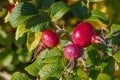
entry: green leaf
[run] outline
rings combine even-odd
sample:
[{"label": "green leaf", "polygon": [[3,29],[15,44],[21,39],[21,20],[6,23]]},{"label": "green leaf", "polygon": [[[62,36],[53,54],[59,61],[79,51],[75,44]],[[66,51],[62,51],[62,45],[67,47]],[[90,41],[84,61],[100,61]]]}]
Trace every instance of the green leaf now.
[{"label": "green leaf", "polygon": [[89,77],[93,79],[91,80],[96,80],[97,77],[100,72],[101,71],[95,68],[92,69],[90,69]]},{"label": "green leaf", "polygon": [[49,10],[49,14],[51,18],[52,21],[56,21],[61,18],[64,14],[68,12],[69,8],[68,7],[65,3],[61,2],[56,2],[52,4]]},{"label": "green leaf", "polygon": [[46,58],[53,57],[55,57],[60,56],[58,57],[62,56],[62,52],[56,47],[52,48],[46,55]]},{"label": "green leaf", "polygon": [[21,24],[17,27],[17,29],[15,35],[15,39],[17,40],[25,34],[23,33],[25,33],[29,30],[25,28],[25,24],[23,23]]},{"label": "green leaf", "polygon": [[[101,58],[98,52],[95,47],[96,47],[94,44],[89,46],[84,50],[84,52],[86,56],[86,62],[88,66],[98,65],[101,61]],[[93,57],[93,55],[94,55],[94,56]]]},{"label": "green leaf", "polygon": [[40,54],[34,62],[26,67],[25,68],[26,71],[30,74],[34,76],[37,76],[40,69],[43,67],[44,63],[42,61],[43,57],[44,59],[46,55],[46,53],[50,50],[46,49],[42,51],[41,52]]},{"label": "green leaf", "polygon": [[110,31],[111,33],[112,34],[116,33],[120,31],[120,24],[112,24]]},{"label": "green leaf", "polygon": [[25,74],[20,72],[16,72],[12,75],[11,80],[30,80],[30,78]]},{"label": "green leaf", "polygon": [[83,69],[79,68],[77,70],[77,74],[79,78],[79,79],[84,80],[88,80],[88,75],[87,74]]},{"label": "green leaf", "polygon": [[105,0],[90,0],[90,2],[100,2]]},{"label": "green leaf", "polygon": [[[24,15],[32,15],[37,13],[37,10],[34,4],[26,2],[24,2],[21,8],[21,14]],[[20,2],[20,4],[21,4],[21,3]]]},{"label": "green leaf", "polygon": [[100,73],[97,78],[96,80],[112,80],[110,76],[109,75],[104,73]]},{"label": "green leaf", "polygon": [[107,65],[102,68],[104,68],[104,72],[108,74],[113,75],[115,71],[115,62],[114,58],[110,56],[111,57],[107,57],[104,62],[109,64],[107,64]]},{"label": "green leaf", "polygon": [[21,54],[20,53],[18,57],[19,59],[22,63],[26,63],[30,61],[32,54],[31,56],[31,52],[26,51],[22,51]]},{"label": "green leaf", "polygon": [[60,39],[59,44],[57,47],[61,50],[67,45],[68,41],[69,40],[64,40]]},{"label": "green leaf", "polygon": [[31,31],[34,32],[38,32],[48,29],[50,27],[50,23],[48,22],[43,22],[41,23],[40,23],[32,27],[31,26]]},{"label": "green leaf", "polygon": [[50,77],[43,79],[43,78],[40,80],[60,80],[58,78],[54,77]]},{"label": "green leaf", "polygon": [[[120,43],[119,38],[120,40],[120,34],[115,33],[118,34],[116,36],[112,36],[111,39],[112,44],[117,45],[115,46],[120,46],[119,41]],[[119,33],[119,32],[118,31],[118,33]],[[112,35],[112,34],[111,33],[111,35]]]},{"label": "green leaf", "polygon": [[[48,18],[47,14],[43,13],[39,13],[41,14],[38,14],[31,18],[26,22],[26,28],[28,28],[28,29],[32,27],[36,27],[40,25],[40,24],[45,24],[43,23],[49,21],[49,16]],[[43,28],[44,27],[42,27],[42,28]],[[41,27],[41,26],[40,26],[40,27]]]},{"label": "green leaf", "polygon": [[[41,9],[42,10],[48,9],[50,6],[55,0],[35,0],[36,2],[37,8]],[[47,4],[46,5],[46,3],[47,3]]]},{"label": "green leaf", "polygon": [[80,19],[84,19],[87,15],[87,8],[84,2],[80,1],[79,1],[74,4],[70,6],[70,9],[74,16],[78,17]]},{"label": "green leaf", "polygon": [[118,50],[113,56],[115,60],[119,63],[120,63],[120,50]]},{"label": "green leaf", "polygon": [[98,10],[92,10],[91,14],[93,14],[90,16],[95,17],[96,17],[105,22],[109,21],[108,20],[108,16],[104,13]]},{"label": "green leaf", "polygon": [[51,57],[43,59],[43,63],[58,63],[60,61],[61,57]]},{"label": "green leaf", "polygon": [[[7,32],[3,29],[2,30],[2,26],[0,26],[0,45],[5,46],[11,46],[12,44],[12,38],[11,34]],[[5,27],[9,28],[11,27],[7,26]]]},{"label": "green leaf", "polygon": [[35,49],[39,43],[40,42],[42,33],[40,32],[34,32],[36,33],[29,32],[27,36],[27,47],[29,51],[31,51]]},{"label": "green leaf", "polygon": [[41,77],[42,80],[44,80],[49,77],[53,77],[60,78],[62,69],[60,65],[58,64],[46,64],[46,65],[42,67],[39,73]]},{"label": "green leaf", "polygon": [[[36,11],[35,10],[31,10],[30,12],[29,11],[31,9],[31,7],[29,7],[29,6],[34,6],[30,3],[23,2],[18,4],[18,5],[16,5],[16,7],[12,10],[12,13],[10,14],[10,16],[9,16],[9,21],[11,23],[12,27],[17,27],[20,24],[22,23],[31,17],[34,16],[35,13]],[[30,8],[29,10],[26,10],[27,8],[26,7]],[[35,11],[34,13],[33,11]],[[30,5],[28,6],[28,5]],[[24,6],[25,6],[25,7]],[[21,11],[22,11],[22,12]],[[23,14],[24,14],[24,15]],[[26,14],[26,15],[25,15]]]}]

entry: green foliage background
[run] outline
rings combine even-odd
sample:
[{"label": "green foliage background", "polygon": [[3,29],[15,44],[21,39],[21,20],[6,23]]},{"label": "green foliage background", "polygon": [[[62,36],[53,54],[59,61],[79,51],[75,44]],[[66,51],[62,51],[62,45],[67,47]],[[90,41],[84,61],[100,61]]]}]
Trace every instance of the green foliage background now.
[{"label": "green foliage background", "polygon": [[[11,80],[37,80],[35,79],[42,80],[120,80],[120,25],[120,11],[119,9],[120,5],[120,0],[31,0],[20,0],[20,1],[15,7],[12,11],[11,14],[8,10],[10,4],[9,2],[13,1],[14,3],[18,0],[11,0],[9,1],[5,0],[1,0],[0,4],[0,80],[4,80],[5,77],[1,75],[2,74],[7,74]],[[93,44],[84,49],[84,62],[80,58],[77,60],[77,64],[74,70],[69,73],[69,77],[66,73],[70,71],[69,70],[68,68],[65,72],[64,69],[68,63],[68,62],[63,55],[63,50],[69,41],[65,34],[69,34],[73,31],[72,30],[78,23],[84,21],[89,21],[87,22],[93,21],[93,23],[97,23],[94,21],[101,22],[99,28],[103,30],[96,30],[97,34],[98,34],[104,38],[107,43],[107,47],[101,44]],[[58,28],[62,29],[65,28],[66,32],[61,33],[57,33],[60,38],[60,43],[55,47],[51,49],[47,48],[43,50],[39,54],[34,62],[30,62],[31,59],[34,52],[34,51],[41,41],[41,37],[42,31],[46,29],[50,29],[54,31],[58,31]],[[100,7],[105,8],[106,8],[106,11],[102,11],[98,6],[94,8],[94,5],[98,5],[99,3],[105,5]],[[85,71],[86,66],[82,63],[84,63],[87,65],[87,71]],[[96,27],[95,24],[92,26]]]}]

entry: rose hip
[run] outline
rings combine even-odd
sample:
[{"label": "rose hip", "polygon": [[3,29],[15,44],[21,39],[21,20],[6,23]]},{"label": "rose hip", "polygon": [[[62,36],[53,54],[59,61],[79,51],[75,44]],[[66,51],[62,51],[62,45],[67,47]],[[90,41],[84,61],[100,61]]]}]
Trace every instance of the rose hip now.
[{"label": "rose hip", "polygon": [[40,51],[47,47],[51,48],[56,46],[59,42],[59,38],[58,37],[53,31],[49,30],[45,30],[42,34],[42,41],[36,49],[34,53],[34,55],[32,61],[35,59],[38,54],[39,52],[40,54]]},{"label": "rose hip", "polygon": [[99,36],[96,34],[94,29],[91,24],[90,24],[87,22],[82,22],[80,23],[73,29],[72,34],[72,38],[73,42],[83,48],[88,46],[93,43],[102,43],[106,45],[105,41]]}]

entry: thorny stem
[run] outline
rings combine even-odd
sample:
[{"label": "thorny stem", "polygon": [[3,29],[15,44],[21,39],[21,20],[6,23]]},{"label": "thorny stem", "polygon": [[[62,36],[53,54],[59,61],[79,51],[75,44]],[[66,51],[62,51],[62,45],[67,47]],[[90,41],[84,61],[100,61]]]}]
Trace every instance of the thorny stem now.
[{"label": "thorny stem", "polygon": [[57,29],[56,32],[58,33],[62,33],[61,36],[62,38],[64,35],[67,36],[67,37],[70,42],[71,40],[72,42],[71,37],[66,30],[64,24],[61,29],[57,24],[54,23],[54,25]]}]

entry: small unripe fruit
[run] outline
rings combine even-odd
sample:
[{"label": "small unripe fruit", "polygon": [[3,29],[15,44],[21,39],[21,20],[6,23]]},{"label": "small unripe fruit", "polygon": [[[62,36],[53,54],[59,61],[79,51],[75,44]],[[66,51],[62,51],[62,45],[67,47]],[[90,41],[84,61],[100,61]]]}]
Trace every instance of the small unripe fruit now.
[{"label": "small unripe fruit", "polygon": [[90,24],[87,22],[82,22],[80,23],[73,29],[72,34],[72,38],[73,42],[83,48],[87,47],[88,46],[93,43],[101,43],[105,44],[104,40],[99,36],[96,34],[94,29],[91,24]]},{"label": "small unripe fruit", "polygon": [[9,12],[13,12],[12,11],[15,6],[16,5],[12,4],[9,6]]}]

